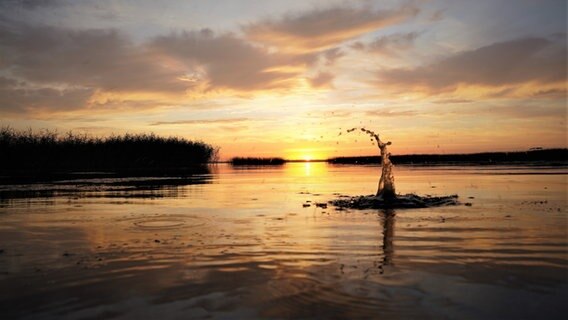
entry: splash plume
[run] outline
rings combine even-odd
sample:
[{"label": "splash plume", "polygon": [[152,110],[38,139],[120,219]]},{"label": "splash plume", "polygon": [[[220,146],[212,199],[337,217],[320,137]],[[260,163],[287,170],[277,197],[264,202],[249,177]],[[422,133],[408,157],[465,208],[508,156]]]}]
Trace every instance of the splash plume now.
[{"label": "splash plume", "polygon": [[376,194],[374,195],[351,197],[347,199],[340,199],[331,201],[332,205],[345,208],[364,209],[411,208],[419,208],[448,205],[454,205],[458,204],[457,195],[435,197],[429,196],[421,196],[413,194],[397,195],[395,189],[393,167],[394,167],[390,159],[391,154],[388,151],[387,147],[393,143],[389,142],[383,142],[378,134],[371,130],[364,128],[352,128],[347,130],[347,134],[353,132],[358,129],[367,135],[371,136],[371,140],[374,140],[378,146],[381,158],[381,173]]}]

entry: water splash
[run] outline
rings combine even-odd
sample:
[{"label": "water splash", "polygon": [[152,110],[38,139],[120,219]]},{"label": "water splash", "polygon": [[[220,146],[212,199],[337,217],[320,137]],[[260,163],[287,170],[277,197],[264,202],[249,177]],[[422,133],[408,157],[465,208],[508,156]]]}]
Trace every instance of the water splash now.
[{"label": "water splash", "polygon": [[378,133],[362,127],[360,128],[355,127],[345,131],[348,133],[354,132],[358,129],[367,135],[371,136],[371,140],[374,140],[378,146],[381,158],[381,173],[376,194],[369,196],[361,196],[331,201],[332,204],[339,207],[359,209],[380,208],[419,208],[449,205],[458,205],[457,195],[443,196],[439,197],[425,196],[421,196],[413,194],[397,195],[395,189],[393,168],[394,166],[390,159],[391,153],[387,151],[387,146],[393,144],[389,141],[385,143],[380,138]]},{"label": "water splash", "polygon": [[[372,139],[374,139],[379,149],[381,158],[381,165],[382,169],[377,190],[376,195],[379,199],[383,199],[387,201],[392,200],[396,198],[393,169],[393,165],[390,159],[391,153],[387,151],[387,146],[393,144],[389,141],[385,143],[380,139],[379,134],[365,128],[359,128],[363,133],[370,135]],[[348,133],[355,131],[358,128],[352,128],[347,130]]]}]

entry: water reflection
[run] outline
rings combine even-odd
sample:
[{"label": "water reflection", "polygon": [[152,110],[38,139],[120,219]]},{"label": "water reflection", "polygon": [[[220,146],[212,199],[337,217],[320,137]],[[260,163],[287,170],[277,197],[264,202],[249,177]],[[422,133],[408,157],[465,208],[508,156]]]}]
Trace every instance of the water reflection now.
[{"label": "water reflection", "polygon": [[395,232],[395,211],[387,209],[388,210],[382,210],[381,214],[383,226],[383,242],[382,246],[383,250],[383,265],[386,266],[393,265],[393,261],[394,249],[393,241]]},{"label": "water reflection", "polygon": [[145,198],[182,197],[183,187],[211,183],[212,179],[209,169],[204,167],[197,171],[165,172],[158,175],[148,176],[146,172],[130,175],[111,173],[71,173],[48,177],[41,177],[36,180],[14,180],[6,181],[0,180],[0,200],[0,206],[7,206],[16,199],[23,200],[31,200],[37,198],[44,198],[49,199],[61,197],[78,198]]},{"label": "water reflection", "polygon": [[[564,300],[568,293],[565,270],[568,265],[566,219],[565,177],[560,175],[494,175],[463,171],[457,173],[435,169],[397,168],[398,187],[404,192],[431,193],[453,191],[472,202],[473,206],[412,210],[339,210],[302,204],[324,203],[342,194],[354,195],[372,193],[376,186],[378,167],[329,166],[323,163],[296,163],[277,168],[238,170],[220,165],[202,183],[170,185],[176,192],[164,197],[127,199],[140,190],[130,186],[140,180],[102,181],[85,196],[73,196],[72,189],[82,190],[81,182],[69,185],[69,192],[55,193],[49,205],[32,201],[25,208],[12,201],[0,209],[0,307],[5,318],[220,318],[245,319],[268,318],[288,319],[305,318],[385,319],[414,318],[482,318],[557,317],[567,311]],[[106,197],[116,186],[123,198]],[[164,192],[168,184],[161,181],[155,191]],[[517,308],[509,308],[510,301],[519,301]],[[94,188],[90,180],[84,186]]]},{"label": "water reflection", "polygon": [[322,162],[304,161],[306,162],[291,163],[287,164],[285,168],[287,175],[292,176],[297,176],[314,178],[320,178],[326,176],[329,168],[327,164]]}]

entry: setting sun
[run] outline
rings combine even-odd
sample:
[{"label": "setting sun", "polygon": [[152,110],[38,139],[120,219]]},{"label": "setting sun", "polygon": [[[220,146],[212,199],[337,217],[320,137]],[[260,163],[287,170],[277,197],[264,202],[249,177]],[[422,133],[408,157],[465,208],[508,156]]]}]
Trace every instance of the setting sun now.
[{"label": "setting sun", "polygon": [[418,319],[562,319],[568,314],[568,222],[567,0],[316,0],[294,1],[270,0],[0,0],[0,307],[3,319],[66,319],[95,318],[148,319]]},{"label": "setting sun", "polygon": [[[461,153],[526,150],[532,147],[566,148],[566,95],[565,76],[566,64],[565,5],[524,4],[517,7],[490,1],[482,5],[464,2],[459,5],[398,1],[326,1],[281,3],[267,0],[253,6],[242,3],[244,10],[227,10],[223,5],[215,6],[171,3],[167,8],[152,2],[137,6],[102,6],[96,10],[86,1],[68,6],[76,15],[64,15],[60,5],[17,5],[18,1],[1,3],[0,12],[10,17],[10,22],[0,26],[0,48],[3,63],[0,67],[0,125],[20,129],[49,129],[101,136],[129,133],[148,133],[205,141],[219,148],[219,158],[226,161],[234,157],[280,157],[288,159],[311,161],[340,156],[372,155],[374,151],[367,138],[356,135],[338,135],[345,128],[360,126],[377,130],[391,141],[393,154]],[[507,18],[491,20],[491,13],[508,12]],[[519,19],[532,10],[542,13],[527,19]],[[486,25],[500,32],[482,32],[478,28]],[[148,12],[163,12],[152,16],[152,25],[147,24]],[[118,18],[101,21],[97,14]],[[119,18],[128,16],[128,24],[121,23]]]}]

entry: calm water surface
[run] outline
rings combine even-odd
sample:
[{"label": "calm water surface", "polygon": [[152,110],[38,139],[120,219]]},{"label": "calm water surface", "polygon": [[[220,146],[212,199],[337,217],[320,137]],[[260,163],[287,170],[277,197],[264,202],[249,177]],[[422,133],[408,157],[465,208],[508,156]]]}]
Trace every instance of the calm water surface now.
[{"label": "calm water surface", "polygon": [[344,195],[370,194],[375,192],[380,168],[372,166],[334,166],[323,163],[291,163],[281,167],[236,169],[221,164],[211,168],[211,174],[186,179],[168,178],[98,178],[61,181],[45,184],[0,186],[0,310],[3,319],[21,318],[46,319],[140,318],[181,319],[316,319],[477,319],[562,318],[568,311],[567,168],[522,167],[395,167],[397,192],[439,195],[458,194],[463,205],[439,208],[386,211],[374,210],[342,211],[314,206]]}]

